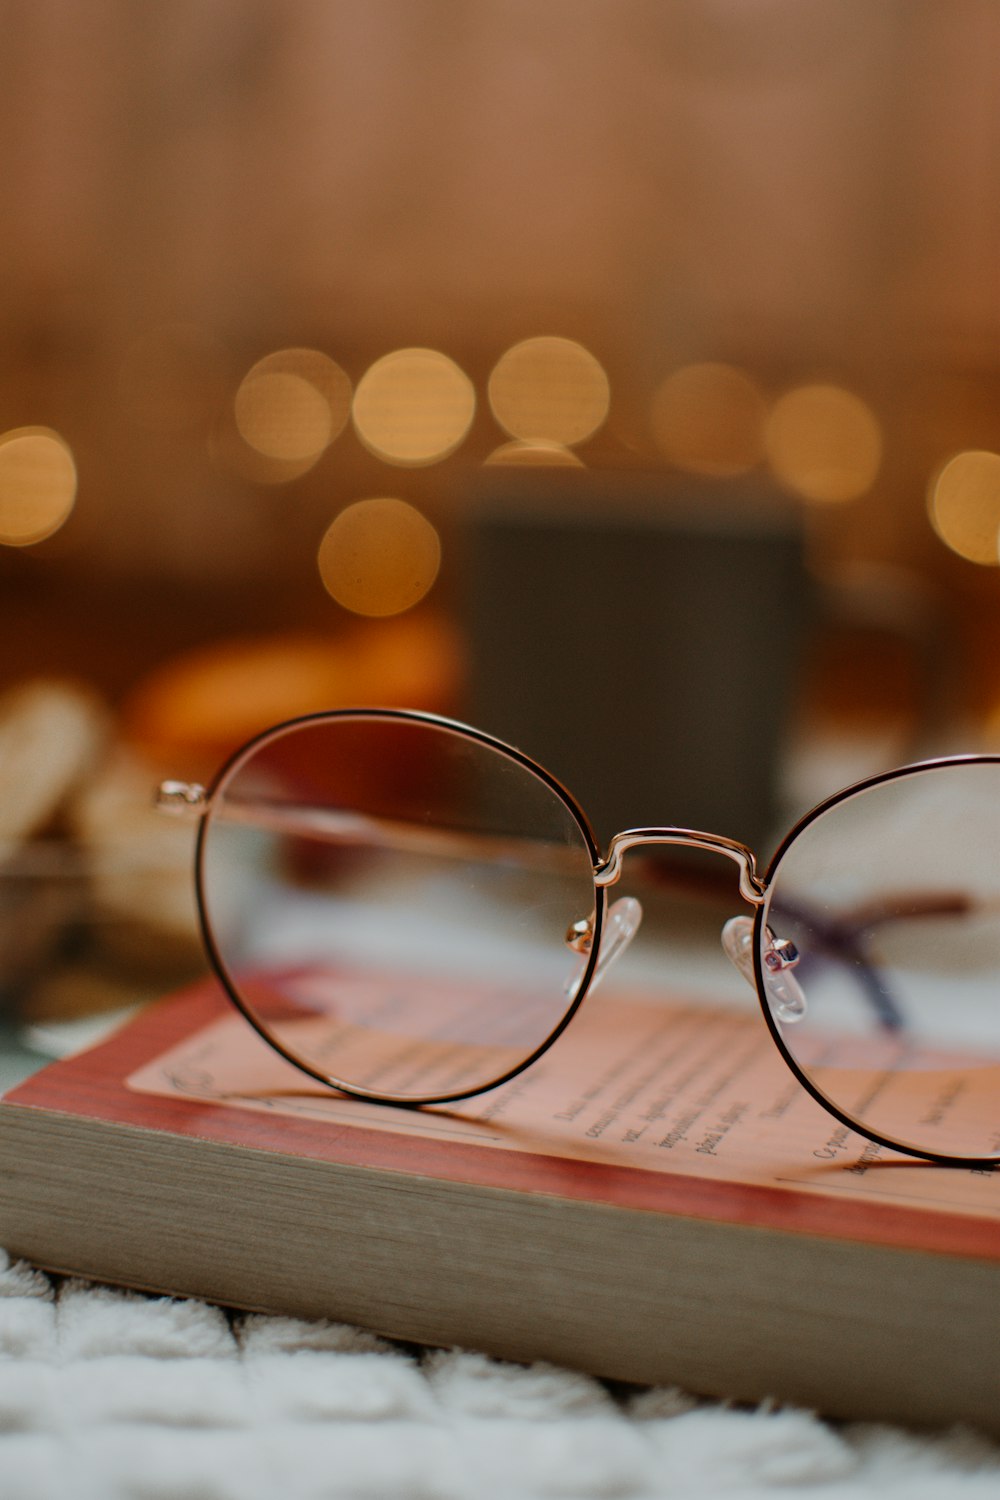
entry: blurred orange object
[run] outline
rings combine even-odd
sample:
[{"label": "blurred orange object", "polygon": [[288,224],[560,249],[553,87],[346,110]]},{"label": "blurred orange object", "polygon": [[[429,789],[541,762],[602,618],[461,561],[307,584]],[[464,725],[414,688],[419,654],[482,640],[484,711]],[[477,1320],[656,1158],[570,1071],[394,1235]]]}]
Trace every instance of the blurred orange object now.
[{"label": "blurred orange object", "polygon": [[461,648],[456,630],[438,615],[424,613],[360,625],[345,635],[301,632],[229,639],[200,646],[157,667],[134,691],[123,707],[124,736],[156,764],[169,764],[174,775],[208,775],[235,749],[260,731],[289,718],[344,706],[401,706],[445,713],[453,711],[461,683]]}]

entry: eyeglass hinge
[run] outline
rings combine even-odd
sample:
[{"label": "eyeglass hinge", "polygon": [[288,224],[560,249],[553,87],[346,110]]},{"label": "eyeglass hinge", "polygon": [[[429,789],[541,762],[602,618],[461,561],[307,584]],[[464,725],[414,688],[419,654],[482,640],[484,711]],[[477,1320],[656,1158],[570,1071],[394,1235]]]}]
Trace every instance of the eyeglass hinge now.
[{"label": "eyeglass hinge", "polygon": [[157,810],[175,817],[188,817],[201,816],[207,808],[208,796],[206,789],[202,785],[175,780],[166,780],[160,784],[156,791],[154,800]]},{"label": "eyeglass hinge", "polygon": [[576,921],[569,926],[565,935],[565,944],[574,951],[581,954],[590,954],[593,942],[593,921],[590,917]]}]

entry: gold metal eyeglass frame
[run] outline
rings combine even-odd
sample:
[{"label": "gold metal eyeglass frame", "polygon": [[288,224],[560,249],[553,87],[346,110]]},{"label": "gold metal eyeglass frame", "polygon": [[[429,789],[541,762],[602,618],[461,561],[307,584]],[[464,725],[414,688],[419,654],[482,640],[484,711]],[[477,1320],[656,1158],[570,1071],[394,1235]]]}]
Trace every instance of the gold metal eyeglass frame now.
[{"label": "gold metal eyeglass frame", "polygon": [[[876,1144],[930,1161],[967,1167],[997,1165],[1000,1157],[954,1157],[900,1143],[853,1118],[820,1091],[786,1046],[767,998],[767,986],[783,974],[794,1004],[796,949],[789,940],[777,938],[763,925],[771,877],[788,847],[810,823],[842,801],[877,785],[938,767],[986,763],[1000,765],[1000,756],[972,755],[945,757],[901,767],[850,785],[823,801],[797,822],[781,842],[762,876],[751,848],[734,839],[690,828],[670,825],[631,828],[613,835],[603,855],[585,814],[570,792],[538,762],[489,734],[445,717],[414,710],[361,708],[307,715],[271,727],[237,750],[220,769],[209,787],[181,780],[164,780],[156,790],[155,805],[164,813],[197,821],[196,886],[203,941],[210,961],[227,995],[270,1046],[311,1077],[354,1097],[409,1107],[453,1102],[489,1091],[521,1073],[549,1048],[573,1018],[598,973],[607,915],[607,891],[620,880],[628,852],[671,845],[721,855],[738,866],[740,895],[753,910],[753,917],[734,917],[723,927],[723,950],[756,991],[765,1022],[785,1062],[806,1091],[833,1117]],[[342,1082],[314,1068],[269,1032],[244,1002],[217,947],[203,894],[202,865],[204,842],[215,801],[233,771],[273,739],[302,727],[346,720],[419,724],[484,746],[523,766],[552,790],[574,817],[591,857],[595,900],[593,913],[572,924],[566,935],[567,944],[589,960],[562,1018],[540,1045],[515,1067],[481,1085],[427,1098],[399,1097]],[[529,865],[537,860],[547,866],[560,856],[553,846],[495,835],[425,828],[333,809],[263,802],[258,797],[244,808],[229,798],[226,818],[285,833],[420,852],[500,858],[514,854]],[[932,915],[956,910],[956,897],[946,893],[927,909]]]}]

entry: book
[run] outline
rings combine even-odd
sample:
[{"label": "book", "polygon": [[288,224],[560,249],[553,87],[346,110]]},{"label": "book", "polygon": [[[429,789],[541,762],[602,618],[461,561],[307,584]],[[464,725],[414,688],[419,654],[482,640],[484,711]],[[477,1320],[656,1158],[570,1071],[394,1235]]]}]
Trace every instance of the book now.
[{"label": "book", "polygon": [[798,1403],[836,1417],[937,1424],[961,1421],[1000,1433],[1000,1173],[933,1166],[867,1144],[826,1115],[786,1070],[755,1013],[683,1000],[654,1005],[627,991],[584,1007],[565,1034],[533,1067],[496,1090],[458,1105],[412,1110],[352,1100],[314,1083],[268,1049],[209,981],[149,1008],[99,1045],[47,1067],[0,1099],[0,1245],[50,1270],[237,1307],[355,1323],[399,1339],[476,1349],[521,1362],[542,1359],[628,1383],[677,1384],[704,1395]]}]

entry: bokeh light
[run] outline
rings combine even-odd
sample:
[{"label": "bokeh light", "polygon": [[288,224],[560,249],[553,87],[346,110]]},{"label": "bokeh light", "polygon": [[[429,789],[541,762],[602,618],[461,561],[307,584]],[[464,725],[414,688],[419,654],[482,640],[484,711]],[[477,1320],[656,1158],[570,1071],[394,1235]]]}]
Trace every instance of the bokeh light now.
[{"label": "bokeh light", "polygon": [[765,425],[765,447],[773,472],[784,485],[811,502],[838,503],[860,498],[872,487],[881,462],[882,442],[878,420],[864,401],[852,393],[831,383],[801,386],[786,393],[774,405]]},{"label": "bokeh light", "polygon": [[294,374],[275,372],[250,376],[239,386],[234,405],[236,425],[245,442],[267,457],[290,461],[316,457],[326,448],[330,435],[330,414],[324,398],[309,382]]},{"label": "bokeh light", "polygon": [[950,549],[968,560],[985,565],[1000,565],[1000,455],[985,450],[969,450],[958,453],[945,463],[932,482],[928,493],[928,507],[931,521],[938,535]]},{"label": "bokeh light", "polygon": [[397,615],[419,602],[432,587],[440,566],[441,551],[439,536],[433,525],[413,506],[396,498],[377,498],[357,501],[341,512],[326,531],[319,548],[318,565],[324,587],[337,602],[354,613],[369,616]]},{"label": "bokeh light", "polygon": [[751,378],[741,370],[725,363],[707,362],[688,365],[672,373],[657,388],[651,404],[651,429],[658,447],[673,465],[690,472],[719,477],[744,474],[763,458],[763,435],[767,410],[764,396]]},{"label": "bokeh light", "polygon": [[352,408],[354,424],[360,440],[376,456],[400,466],[421,466],[441,460],[456,450],[467,435],[475,414],[476,398],[471,381],[451,358],[440,352],[422,347],[396,350],[375,362],[359,381]]},{"label": "bokeh light", "polygon": [[579,469],[586,467],[578,455],[564,445],[552,442],[512,440],[493,450],[484,461],[485,465],[500,467],[567,467]]},{"label": "bokeh light", "polygon": [[319,351],[292,347],[272,353],[256,363],[243,379],[235,395],[234,414],[237,429],[244,441],[260,455],[284,463],[314,462],[345,427],[349,412],[351,392],[349,379],[334,361]]},{"label": "bokeh light", "polygon": [[547,442],[569,446],[577,445],[593,435],[605,421],[610,407],[610,387],[607,375],[598,360],[580,344],[564,337],[546,336],[527,339],[508,350],[497,363],[490,376],[488,386],[489,404],[498,423],[512,438],[530,442]]},{"label": "bokeh light", "polygon": [[12,430],[0,436],[0,543],[13,546],[28,546],[43,540],[58,530],[68,518],[75,501],[77,485],[76,467],[70,448],[56,432],[44,427],[26,427]]}]

